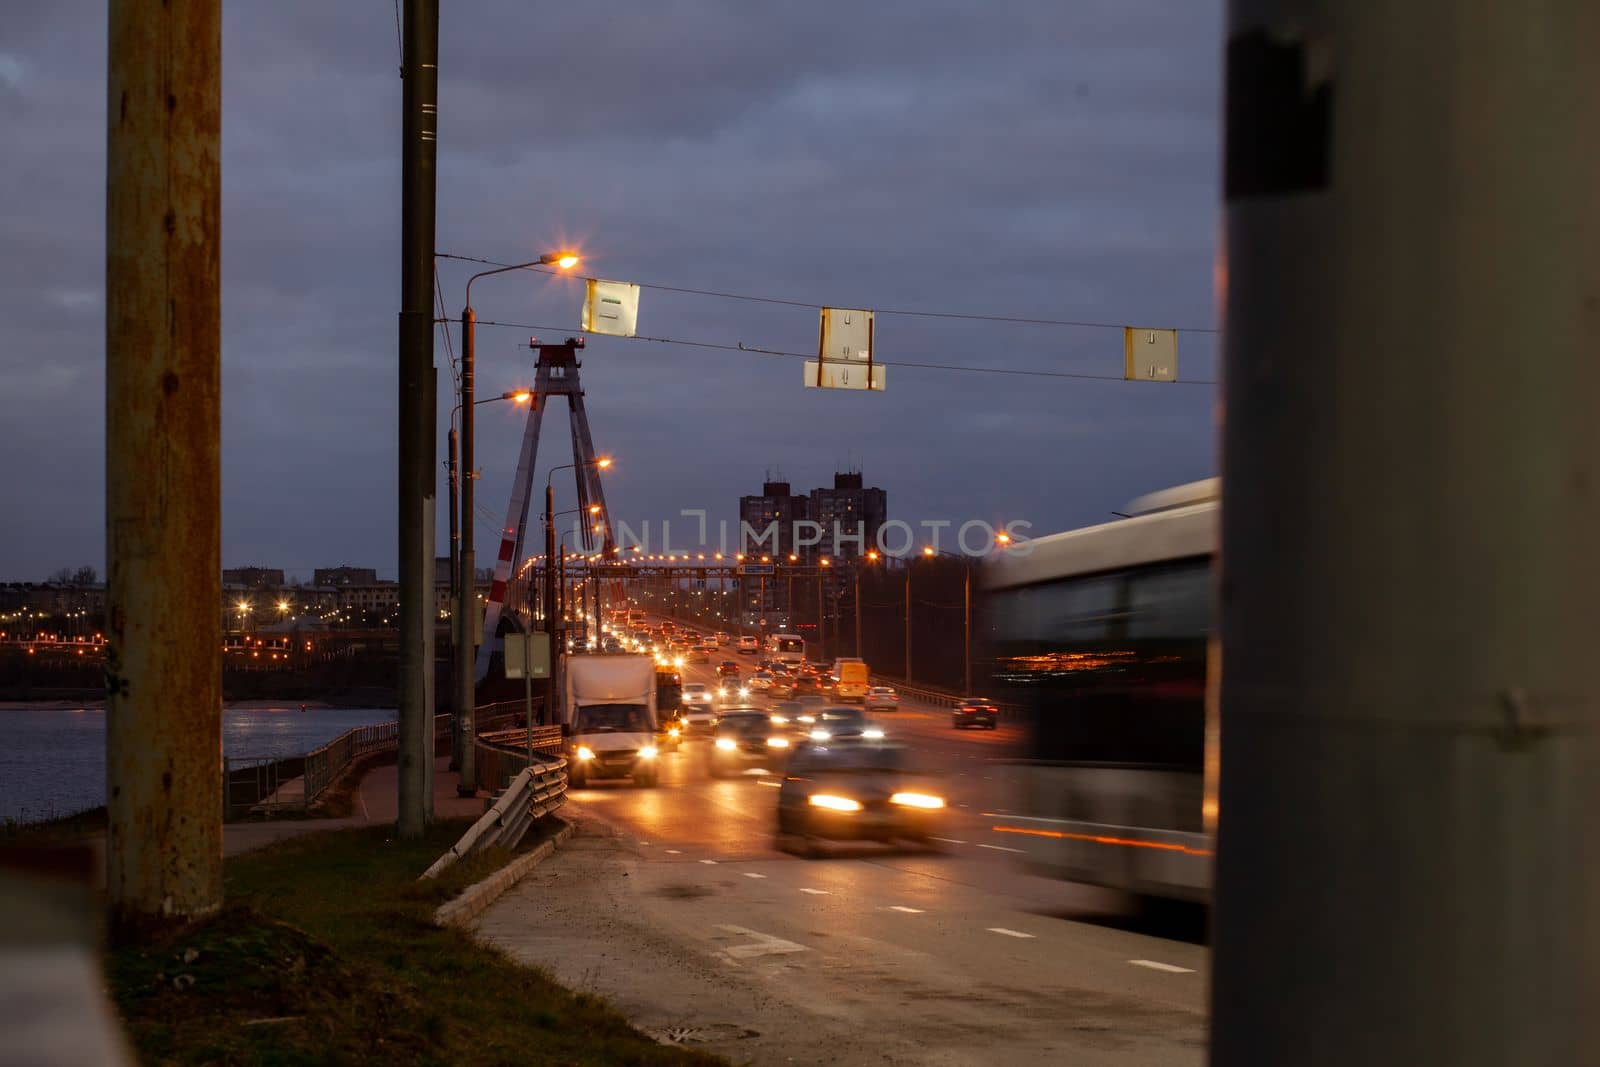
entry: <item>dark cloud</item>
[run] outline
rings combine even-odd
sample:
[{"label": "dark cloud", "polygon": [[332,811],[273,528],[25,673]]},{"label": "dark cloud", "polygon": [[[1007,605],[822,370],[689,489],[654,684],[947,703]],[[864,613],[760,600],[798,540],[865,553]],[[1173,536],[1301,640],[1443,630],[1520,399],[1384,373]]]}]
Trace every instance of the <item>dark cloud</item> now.
[{"label": "dark cloud", "polygon": [[[1220,12],[1215,5],[1128,0],[765,4],[708,0],[599,5],[444,5],[438,248],[503,260],[579,243],[599,275],[853,305],[1199,326],[1212,323]],[[308,2],[225,5],[224,264],[224,559],[301,568],[341,561],[393,568],[399,89],[392,4]],[[1212,471],[1215,390],[892,369],[885,396],[804,391],[799,360],[595,338],[583,366],[597,441],[619,458],[607,487],[618,516],[634,526],[696,507],[725,518],[771,466],[807,487],[852,462],[889,490],[892,514],[904,518],[1024,517],[1041,530],[1095,520],[1136,494]],[[0,11],[0,129],[10,147],[0,173],[1,450],[11,457],[11,512],[0,528],[0,574],[23,578],[102,557],[103,266],[105,14],[102,4],[37,2]],[[877,333],[884,358],[1116,374],[1121,364],[1117,332],[884,316]],[[815,345],[815,311],[645,291],[642,333],[804,351]],[[572,281],[514,276],[475,289],[480,317],[566,328],[577,324],[578,287]],[[514,411],[480,408],[480,500],[489,514],[503,511],[521,425]],[[481,387],[495,390],[528,380],[527,330],[481,330]],[[1190,333],[1182,341],[1185,377],[1214,377],[1214,338]],[[469,268],[448,262],[440,269],[449,313],[458,313]],[[562,411],[543,440],[544,460],[566,448]]]}]

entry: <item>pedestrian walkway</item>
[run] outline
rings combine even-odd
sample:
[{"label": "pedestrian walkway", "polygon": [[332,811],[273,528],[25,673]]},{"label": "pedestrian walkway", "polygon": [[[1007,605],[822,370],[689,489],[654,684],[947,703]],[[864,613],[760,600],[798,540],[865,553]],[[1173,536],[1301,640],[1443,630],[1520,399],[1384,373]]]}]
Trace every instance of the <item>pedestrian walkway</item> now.
[{"label": "pedestrian walkway", "polygon": [[[396,821],[398,809],[398,768],[395,763],[371,768],[363,774],[354,799],[354,813],[349,817],[230,823],[224,825],[224,856],[235,855],[293,837],[320,831],[375,825],[391,825]],[[486,801],[482,793],[467,797],[458,796],[459,773],[448,769],[448,756],[436,757],[433,779],[433,814],[435,819],[474,818],[484,813]]]},{"label": "pedestrian walkway", "polygon": [[[356,794],[353,814],[347,817],[274,820],[226,823],[223,828],[223,856],[233,856],[295,837],[323,831],[392,824],[396,821],[398,806],[398,767],[392,764],[369,769],[363,774]],[[477,818],[486,811],[486,793],[463,798],[457,795],[458,773],[448,769],[448,756],[436,757],[433,781],[433,819]],[[99,832],[82,841],[92,852],[95,884],[105,885],[104,832]]]}]

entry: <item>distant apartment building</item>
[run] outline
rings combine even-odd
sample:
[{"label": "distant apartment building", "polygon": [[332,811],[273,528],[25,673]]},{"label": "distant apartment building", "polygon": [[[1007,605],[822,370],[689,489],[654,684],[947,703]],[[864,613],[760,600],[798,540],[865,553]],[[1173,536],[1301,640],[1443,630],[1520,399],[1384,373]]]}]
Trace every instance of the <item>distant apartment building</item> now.
[{"label": "distant apartment building", "polygon": [[[776,571],[767,581],[748,573],[741,583],[741,602],[744,612],[772,621],[789,615],[794,606],[789,603],[790,581],[779,576],[793,554],[800,565],[817,566],[823,557],[845,561],[858,560],[875,542],[887,518],[887,493],[881,488],[865,486],[861,472],[835,472],[832,488],[818,488],[805,495],[795,495],[789,482],[767,480],[761,494],[740,497],[740,552],[746,556],[745,565],[757,565],[763,555],[771,558]],[[829,587],[835,587],[844,581],[844,573],[835,571]],[[798,523],[815,523],[821,531],[809,525],[797,527]]]},{"label": "distant apartment building", "polygon": [[269,568],[257,566],[237,567],[222,570],[222,583],[226,586],[249,588],[267,588],[278,589],[285,585],[285,571],[280,568]]},{"label": "distant apartment building", "polygon": [[810,549],[808,558],[813,561],[823,555],[842,560],[857,560],[875,543],[887,517],[887,494],[882,488],[865,487],[861,472],[835,473],[833,488],[812,489],[809,499],[809,518],[823,527],[823,541]]},{"label": "distant apartment building", "polygon": [[755,556],[766,555],[781,558],[794,551],[795,523],[808,519],[809,500],[806,496],[792,494],[790,483],[782,481],[766,481],[760,495],[740,497],[740,552]]},{"label": "distant apartment building", "polygon": [[313,585],[321,587],[352,586],[374,586],[378,584],[376,569],[342,566],[329,568],[316,568],[313,573]]}]

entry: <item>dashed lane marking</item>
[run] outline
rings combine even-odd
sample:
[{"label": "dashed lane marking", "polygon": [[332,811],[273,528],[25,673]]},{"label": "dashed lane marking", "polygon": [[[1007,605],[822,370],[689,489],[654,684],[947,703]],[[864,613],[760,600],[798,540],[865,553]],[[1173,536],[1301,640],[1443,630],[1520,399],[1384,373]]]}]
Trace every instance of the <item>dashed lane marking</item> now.
[{"label": "dashed lane marking", "polygon": [[673,849],[668,849],[664,851],[668,854],[677,855],[682,854],[681,850]]},{"label": "dashed lane marking", "polygon": [[1169,973],[1196,973],[1194,969],[1179,966],[1152,960],[1137,959],[1127,961],[1132,965]]},{"label": "dashed lane marking", "polygon": [[830,895],[829,891],[805,887],[800,887],[799,891],[811,895]]},{"label": "dashed lane marking", "polygon": [[699,862],[706,865],[716,865],[718,861],[711,859],[700,859]]},{"label": "dashed lane marking", "polygon": [[762,786],[777,788],[781,788],[781,783],[776,781],[763,780],[759,780],[758,784]]},{"label": "dashed lane marking", "polygon": [[766,875],[754,872],[743,872],[745,877],[755,879],[766,879]]},{"label": "dashed lane marking", "polygon": [[1005,928],[993,927],[995,928],[987,928],[989,932],[992,932],[1006,936],[1022,939],[1032,939],[1035,935],[1030,934]]},{"label": "dashed lane marking", "polygon": [[949,844],[962,845],[968,844],[963,840],[943,838],[941,837],[932,837],[929,839]]},{"label": "dashed lane marking", "polygon": [[1022,853],[1024,850],[1008,847],[979,843],[976,847],[987,849],[1001,851],[1011,853]]},{"label": "dashed lane marking", "polygon": [[889,907],[889,910],[893,910],[904,913],[913,914],[922,914],[925,910],[907,906],[894,905]]}]

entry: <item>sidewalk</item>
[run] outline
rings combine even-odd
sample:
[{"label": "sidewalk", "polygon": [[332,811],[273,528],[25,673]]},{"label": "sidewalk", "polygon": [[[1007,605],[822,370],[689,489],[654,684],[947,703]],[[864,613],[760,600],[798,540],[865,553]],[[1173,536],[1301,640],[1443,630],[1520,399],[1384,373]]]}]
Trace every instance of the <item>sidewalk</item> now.
[{"label": "sidewalk", "polygon": [[[355,799],[356,813],[350,817],[233,823],[224,824],[223,855],[232,856],[296,836],[327,830],[395,823],[398,810],[398,766],[390,764],[369,769],[361,779]],[[433,816],[435,820],[481,816],[485,810],[485,795],[481,792],[474,797],[457,797],[458,772],[448,770],[449,757],[436,757],[433,780]]]}]

